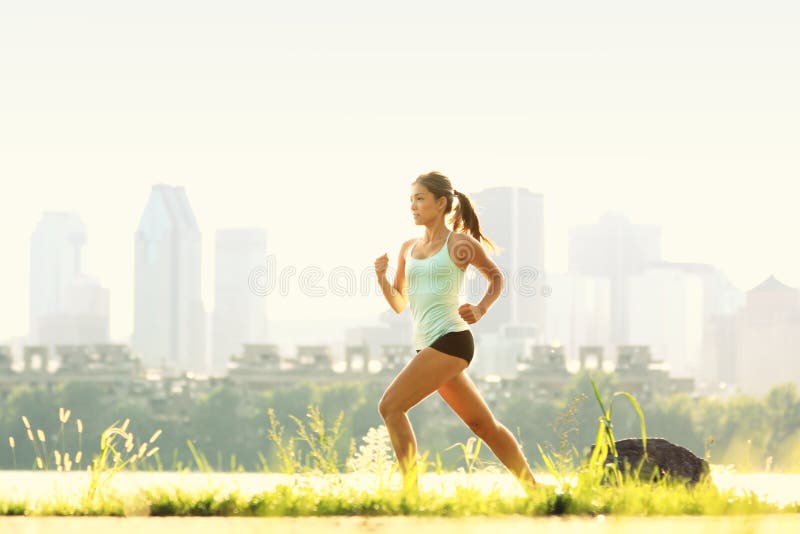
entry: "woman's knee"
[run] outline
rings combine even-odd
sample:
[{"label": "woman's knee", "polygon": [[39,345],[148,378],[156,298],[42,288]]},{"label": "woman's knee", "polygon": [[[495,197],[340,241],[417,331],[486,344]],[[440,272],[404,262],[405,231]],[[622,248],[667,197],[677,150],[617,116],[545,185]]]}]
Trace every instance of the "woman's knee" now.
[{"label": "woman's knee", "polygon": [[391,397],[385,396],[381,398],[378,404],[378,411],[381,416],[385,419],[393,414],[402,413],[405,411]]}]

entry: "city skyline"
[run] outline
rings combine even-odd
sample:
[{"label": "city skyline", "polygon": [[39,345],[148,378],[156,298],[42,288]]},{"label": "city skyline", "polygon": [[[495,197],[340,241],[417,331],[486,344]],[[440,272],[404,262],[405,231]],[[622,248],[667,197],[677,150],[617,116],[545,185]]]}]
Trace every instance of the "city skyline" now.
[{"label": "city skyline", "polygon": [[[536,258],[543,261],[544,197],[522,187],[493,187],[468,194],[482,215],[482,232],[492,233],[499,252],[496,261],[507,280],[493,320],[472,327],[481,359],[474,372],[514,377],[520,362],[547,347],[557,347],[572,366],[588,351],[601,355],[633,346],[644,347],[681,378],[700,379],[706,392],[734,377],[737,384],[764,389],[779,374],[782,358],[792,359],[794,345],[780,341],[787,336],[796,337],[800,316],[800,290],[787,286],[771,275],[756,288],[742,291],[732,285],[723,271],[707,263],[670,261],[661,254],[662,227],[632,223],[624,214],[609,211],[592,224],[569,228],[569,266],[565,273],[536,273]],[[135,321],[131,338],[124,341],[147,368],[161,367],[198,373],[221,372],[247,348],[291,344],[299,351],[318,350],[309,344],[308,333],[316,329],[326,345],[344,343],[344,357],[382,353],[390,359],[402,353],[410,335],[403,317],[387,311],[346,328],[339,318],[330,318],[327,330],[319,331],[320,316],[312,310],[302,319],[303,333],[291,337],[266,320],[268,305],[277,296],[292,298],[289,279],[297,273],[302,295],[322,299],[328,296],[367,297],[378,292],[371,267],[359,273],[338,267],[326,275],[323,271],[278,267],[269,253],[266,228],[217,229],[215,236],[214,310],[202,300],[202,233],[185,187],[154,183],[135,232]],[[31,238],[31,331],[25,343],[24,357],[52,346],[69,352],[108,341],[108,290],[83,271],[83,249],[89,233],[78,213],[45,211]],[[774,345],[772,366],[756,381],[736,369],[758,360],[763,346]],[[476,272],[470,272],[459,292],[459,301],[473,301],[485,291]],[[724,338],[727,331],[735,334],[732,342]],[[769,329],[756,336],[765,323]],[[377,318],[384,326],[372,326]],[[278,329],[279,336],[266,334]]]},{"label": "city skyline", "polygon": [[[212,314],[214,307],[213,289],[214,279],[213,274],[208,280],[205,266],[209,263],[213,263],[215,260],[214,256],[206,252],[209,248],[214,249],[214,247],[209,247],[209,241],[213,241],[214,232],[205,230],[202,225],[198,222],[199,234],[207,236],[207,240],[202,240],[202,262],[204,266],[202,277],[202,300],[205,314],[208,315]],[[296,274],[288,280],[289,284],[289,294],[282,297],[276,286],[274,292],[266,297],[267,299],[280,300],[291,300],[293,292],[296,297],[303,292],[298,286],[299,282]],[[106,278],[114,278],[109,273],[95,272],[91,274],[98,279],[112,294],[112,300],[119,292],[121,288],[107,285],[104,282]],[[581,226],[586,226],[590,227],[599,224],[600,220],[610,215],[627,219],[627,215],[617,212],[606,212],[597,220],[580,225],[569,229],[571,231]],[[270,317],[275,317],[279,320],[292,320],[296,318],[282,315],[280,309],[270,309],[265,299],[265,306],[269,313]],[[544,271],[540,279],[533,283],[539,285],[548,283],[546,279],[548,274],[554,275],[563,274],[568,271],[568,264],[563,271],[550,272]],[[91,246],[86,244],[87,240],[91,244],[91,240],[92,228],[86,228],[82,237],[82,248],[89,249]],[[374,322],[377,322],[377,314],[384,310],[382,308],[373,316],[367,313],[361,316],[352,316],[352,320],[362,320],[373,317]],[[19,337],[24,337],[30,330],[30,326],[27,332],[4,333],[4,339],[11,339]],[[285,262],[282,266],[286,272],[290,272],[293,266],[298,271],[304,267],[312,266],[311,264],[305,265],[292,265]],[[362,266],[350,265],[356,275],[364,274],[365,269],[369,271],[370,265]],[[267,249],[263,265],[267,265],[266,259],[272,256],[272,260],[280,262],[280,258],[277,258],[274,251]],[[110,336],[117,340],[127,339],[133,332],[133,325],[131,322],[129,334],[120,334]],[[216,231],[237,230],[241,230],[248,227],[238,227],[227,225],[216,229]],[[80,214],[69,210],[63,210],[57,213],[67,214],[76,216],[80,221],[82,218]],[[773,269],[767,273],[755,284],[752,287],[756,286],[779,269]],[[270,232],[278,242],[283,238],[280,231],[276,229]],[[370,298],[370,296],[380,296],[373,291],[370,295],[366,296],[362,295],[354,295],[350,298]],[[328,298],[342,298],[333,294],[330,290],[330,285],[325,288],[328,294]],[[752,288],[750,287],[741,287],[734,284],[739,291],[744,292]],[[390,253],[390,268],[394,267],[396,260]],[[720,269],[723,274],[727,274],[725,269],[717,265],[709,264],[716,268]],[[315,320],[325,320],[325,315],[311,317]],[[359,294],[364,291],[363,286],[359,285],[356,289]],[[544,200],[545,207],[543,211],[547,214],[547,199]],[[474,290],[476,286],[476,281],[471,281],[471,286]],[[474,198],[481,198],[481,193],[476,193]],[[312,295],[304,295],[308,298],[319,298]],[[664,230],[658,224],[650,226],[655,226],[660,230]],[[318,285],[327,283],[324,278]],[[45,216],[48,212],[43,212],[41,216]],[[696,263],[709,263],[703,261],[695,262]],[[359,279],[359,284],[362,284],[363,279]],[[131,283],[130,288],[133,292],[133,284]],[[113,313],[110,321],[114,322]],[[666,260],[673,261],[672,258],[665,258]],[[130,245],[133,249],[133,238]],[[785,282],[779,275],[777,278]],[[327,275],[331,270],[324,271]],[[206,297],[210,292],[211,298]],[[254,288],[254,292],[257,293],[257,288]],[[548,226],[545,220],[545,228]],[[503,272],[508,272],[505,268]],[[276,266],[280,269],[281,265]],[[533,195],[541,196],[535,193]]]}]

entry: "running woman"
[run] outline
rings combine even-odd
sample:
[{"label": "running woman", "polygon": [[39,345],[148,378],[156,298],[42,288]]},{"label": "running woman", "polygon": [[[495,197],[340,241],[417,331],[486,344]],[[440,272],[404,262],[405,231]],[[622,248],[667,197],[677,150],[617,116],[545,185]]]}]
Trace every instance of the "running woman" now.
[{"label": "running woman", "polygon": [[[410,207],[415,224],[425,227],[424,237],[407,240],[400,248],[394,283],[387,281],[388,253],[375,259],[375,271],[386,300],[399,315],[409,304],[413,321],[413,339],[416,355],[393,380],[380,399],[378,410],[386,424],[402,473],[404,489],[419,490],[416,439],[406,412],[434,392],[438,393],[473,432],[484,441],[528,492],[538,485],[519,445],[510,431],[495,418],[466,371],[474,355],[474,341],[469,325],[478,321],[500,295],[504,281],[500,269],[487,255],[479,239],[496,249],[495,245],[481,233],[478,219],[470,200],[464,193],[454,190],[448,177],[434,171],[419,176],[411,185]],[[458,296],[465,271],[471,263],[489,281],[485,297],[476,305],[466,303],[459,305]],[[456,208],[449,220],[453,230],[445,226],[445,215],[451,212],[457,198]]]}]

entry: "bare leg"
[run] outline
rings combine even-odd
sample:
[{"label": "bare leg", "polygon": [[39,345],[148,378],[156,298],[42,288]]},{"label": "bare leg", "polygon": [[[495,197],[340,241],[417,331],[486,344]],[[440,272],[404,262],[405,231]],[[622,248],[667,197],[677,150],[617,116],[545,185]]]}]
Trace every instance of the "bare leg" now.
[{"label": "bare leg", "polygon": [[481,396],[479,391],[466,372],[462,372],[451,380],[439,388],[438,392],[447,403],[479,438],[485,442],[496,456],[509,470],[526,490],[536,489],[537,484],[520,446],[510,431],[502,424],[496,420]]},{"label": "bare leg", "polygon": [[497,457],[512,473],[523,486],[527,489],[535,489],[537,483],[520,447],[513,435],[503,424],[496,422],[496,426],[493,428],[484,429],[477,433],[478,437],[483,440]]},{"label": "bare leg", "polygon": [[392,412],[387,414],[384,418],[390,438],[398,460],[403,477],[405,488],[418,487],[419,483],[417,473],[418,468],[417,459],[417,444],[413,430],[406,412]]},{"label": "bare leg", "polygon": [[417,442],[407,415],[407,411],[434,392],[442,385],[463,371],[467,365],[466,360],[443,353],[428,346],[417,354],[395,378],[385,391],[380,401],[378,409],[386,424],[404,479],[404,488],[418,489]]}]

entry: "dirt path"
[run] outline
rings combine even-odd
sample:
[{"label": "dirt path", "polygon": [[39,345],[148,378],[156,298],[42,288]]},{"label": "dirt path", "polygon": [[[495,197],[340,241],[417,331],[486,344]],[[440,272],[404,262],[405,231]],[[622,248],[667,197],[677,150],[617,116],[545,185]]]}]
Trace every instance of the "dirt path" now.
[{"label": "dirt path", "polygon": [[147,533],[194,534],[225,532],[229,534],[261,534],[268,532],[307,534],[314,532],[328,532],[335,528],[340,532],[401,534],[412,530],[416,534],[443,534],[449,532],[461,534],[497,534],[501,532],[528,532],[566,534],[607,533],[622,534],[626,533],[673,534],[678,530],[682,534],[704,534],[709,531],[729,533],[758,533],[769,534],[794,533],[800,531],[800,514],[766,516],[613,518],[609,517],[587,518],[532,518],[520,517],[488,518],[481,517],[463,518],[375,517],[285,518],[149,518],[145,517],[123,518],[97,517],[0,517],[0,533],[17,534],[135,534]]}]

